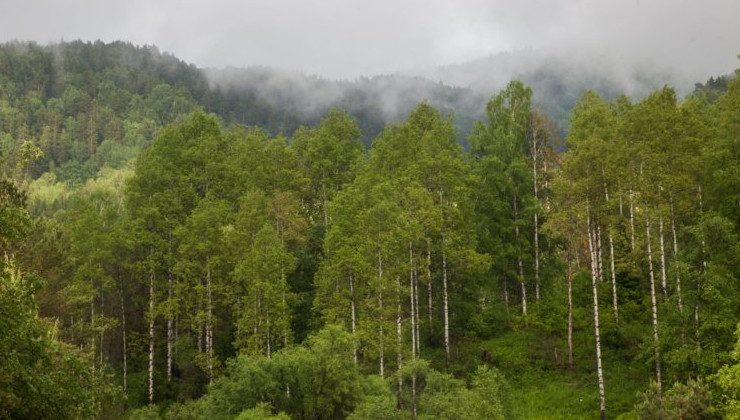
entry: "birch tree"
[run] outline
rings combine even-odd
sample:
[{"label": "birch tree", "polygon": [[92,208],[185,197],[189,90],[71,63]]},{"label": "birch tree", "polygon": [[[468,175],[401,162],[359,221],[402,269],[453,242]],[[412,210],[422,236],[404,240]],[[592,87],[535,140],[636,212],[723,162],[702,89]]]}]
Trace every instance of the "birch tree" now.
[{"label": "birch tree", "polygon": [[[531,113],[531,89],[518,81],[513,81],[506,88],[490,100],[486,109],[487,122],[479,122],[474,126],[470,139],[473,149],[480,160],[479,164],[485,171],[482,175],[496,181],[483,186],[504,199],[508,204],[501,218],[495,217],[506,225],[498,224],[505,235],[504,239],[505,271],[508,278],[516,281],[520,287],[521,309],[523,316],[528,314],[528,282],[524,268],[531,259],[530,243],[526,237],[535,237],[527,234],[532,226],[529,221],[534,219],[534,214],[529,214],[534,208],[533,169],[529,167],[527,156],[529,148],[537,143],[529,144]],[[487,229],[497,229],[492,224]],[[505,284],[505,296],[509,295]],[[486,209],[493,213],[496,209]]]}]

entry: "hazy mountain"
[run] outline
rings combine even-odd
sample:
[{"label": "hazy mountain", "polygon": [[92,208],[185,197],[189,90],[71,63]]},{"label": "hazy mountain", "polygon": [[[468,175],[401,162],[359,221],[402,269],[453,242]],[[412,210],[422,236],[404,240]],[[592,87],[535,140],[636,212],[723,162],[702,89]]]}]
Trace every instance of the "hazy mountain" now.
[{"label": "hazy mountain", "polygon": [[659,64],[623,62],[617,57],[610,55],[608,51],[598,51],[582,52],[522,50],[514,53],[502,53],[459,64],[423,69],[418,71],[419,75],[448,85],[465,87],[484,95],[490,96],[503,89],[510,80],[519,79],[532,87],[535,100],[549,116],[556,120],[562,128],[567,127],[569,112],[583,93],[588,90],[593,90],[608,99],[613,99],[623,93],[633,99],[640,99],[652,91],[665,85],[674,86],[681,96],[693,90],[695,80],[680,76],[680,72],[663,69]]},{"label": "hazy mountain", "polygon": [[[515,53],[503,53],[464,63],[417,70],[408,73],[359,78],[352,81],[334,81],[315,76],[263,67],[212,69],[204,70],[212,88],[226,97],[229,120],[250,124],[283,118],[281,125],[266,124],[274,130],[288,133],[299,124],[315,124],[332,106],[346,109],[361,123],[366,143],[378,134],[386,123],[402,120],[417,102],[426,100],[444,112],[454,114],[462,143],[474,120],[482,118],[486,101],[513,79],[519,79],[532,87],[535,101],[545,113],[556,121],[564,133],[567,127],[570,110],[585,91],[593,90],[609,100],[623,94],[636,101],[663,85],[675,86],[680,95],[689,93],[694,87],[693,81],[651,63],[636,63],[620,62],[619,57],[610,56],[608,51],[596,52],[563,53],[523,50]],[[246,103],[252,103],[264,113],[278,116],[257,118],[251,114],[258,111],[253,106],[251,111],[243,108]]]},{"label": "hazy mountain", "polygon": [[213,91],[221,95],[222,107],[212,109],[222,115],[227,121],[253,125],[261,123],[274,132],[289,134],[300,124],[314,125],[332,108],[346,109],[360,124],[366,144],[379,134],[386,124],[403,120],[414,106],[424,100],[447,114],[454,114],[459,137],[463,141],[473,122],[481,117],[487,97],[467,88],[453,87],[418,76],[390,75],[359,78],[353,81],[334,81],[300,73],[262,67],[210,69],[204,70]]},{"label": "hazy mountain", "polygon": [[610,100],[623,93],[636,99],[665,84],[676,86],[680,93],[688,93],[694,84],[650,64],[621,63],[606,52],[595,54],[562,54],[528,51],[500,54],[461,64],[420,70],[411,74],[398,74],[363,77],[350,81],[337,81],[311,75],[265,67],[200,69],[152,46],[141,47],[121,42],[108,43],[75,41],[45,46],[20,41],[0,46],[0,70],[4,94],[11,104],[31,91],[39,92],[43,101],[57,97],[72,100],[75,94],[83,98],[67,105],[61,117],[77,116],[75,109],[82,112],[80,122],[86,124],[84,116],[92,104],[108,107],[121,121],[127,117],[123,114],[140,107],[135,100],[144,99],[159,124],[173,121],[179,111],[199,106],[220,116],[225,123],[260,126],[272,134],[290,136],[300,125],[316,125],[332,107],[345,109],[359,122],[366,146],[390,123],[403,120],[417,103],[425,100],[446,114],[454,114],[459,141],[464,144],[472,124],[483,117],[486,101],[513,79],[519,79],[532,86],[535,101],[565,132],[570,111],[584,91],[593,90]]}]

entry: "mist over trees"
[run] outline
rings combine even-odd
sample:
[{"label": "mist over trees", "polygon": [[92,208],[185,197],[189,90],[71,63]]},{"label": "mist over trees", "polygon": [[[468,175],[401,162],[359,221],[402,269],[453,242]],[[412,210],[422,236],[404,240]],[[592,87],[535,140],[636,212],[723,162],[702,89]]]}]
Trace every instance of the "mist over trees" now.
[{"label": "mist over trees", "polygon": [[537,100],[537,85],[513,79],[490,96],[417,78],[390,76],[339,82],[261,68],[202,71],[150,46],[76,42],[47,46],[17,42],[0,46],[0,355],[0,418],[257,418],[404,419],[613,418],[734,418],[740,399],[738,372],[740,174],[740,84],[735,76],[712,78],[684,99],[671,87],[655,89],[641,99],[587,91],[574,104],[565,139],[557,122]]}]

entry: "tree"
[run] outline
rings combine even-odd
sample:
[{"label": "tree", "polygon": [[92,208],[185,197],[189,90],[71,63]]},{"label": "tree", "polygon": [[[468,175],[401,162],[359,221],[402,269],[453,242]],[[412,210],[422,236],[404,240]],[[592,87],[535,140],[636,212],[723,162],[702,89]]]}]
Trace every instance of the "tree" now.
[{"label": "tree", "polygon": [[205,397],[171,409],[178,418],[233,418],[238,415],[245,415],[244,410],[250,410],[249,415],[268,411],[266,404],[271,404],[270,412],[283,413],[291,418],[304,419],[324,418],[329,419],[339,419],[344,418],[367,399],[381,395],[388,395],[384,385],[362,374],[352,358],[352,340],[350,335],[337,326],[329,326],[310,336],[303,345],[290,347],[279,350],[271,357],[241,355],[228,364],[226,374],[216,380]]},{"label": "tree", "polygon": [[[3,355],[0,365],[0,416],[11,418],[77,418],[83,416],[96,416],[117,397],[117,390],[94,364],[95,353],[89,350],[83,351],[58,340],[58,325],[40,317],[34,296],[42,286],[42,279],[33,275],[25,274],[6,250],[0,265],[0,351]],[[2,179],[0,224],[9,229],[0,231],[0,239],[4,246],[13,247],[22,236],[29,216],[21,205],[25,202],[25,194],[18,190],[10,180]]]},{"label": "tree", "polygon": [[651,382],[649,389],[640,395],[641,400],[635,407],[639,418],[648,420],[672,418],[683,419],[711,419],[720,418],[711,403],[711,393],[706,383],[700,379],[696,380],[689,379],[685,384],[677,382],[662,396],[655,382]]},{"label": "tree", "polygon": [[291,271],[295,263],[295,258],[286,251],[276,231],[271,224],[264,223],[256,232],[252,232],[246,246],[234,269],[234,277],[242,293],[236,304],[237,328],[236,346],[246,354],[264,354],[269,358],[275,348],[287,345],[292,340],[291,323],[291,311],[289,302],[292,298],[284,273]]},{"label": "tree", "polygon": [[[406,122],[389,128],[374,144],[371,156],[371,167],[394,185],[414,186],[423,188],[431,201],[431,208],[425,209],[408,208],[409,212],[421,212],[417,215],[410,214],[404,218],[411,220],[423,215],[424,244],[416,244],[417,254],[421,250],[427,250],[427,284],[429,300],[427,305],[430,315],[432,306],[432,251],[436,254],[439,262],[442,292],[443,341],[448,362],[450,357],[451,338],[450,333],[450,303],[451,289],[462,285],[462,277],[479,273],[487,263],[487,257],[476,252],[477,242],[472,215],[473,209],[470,192],[472,184],[469,168],[463,158],[462,150],[455,140],[454,127],[450,118],[443,116],[427,103],[422,102],[412,112]],[[407,251],[409,244],[401,244],[397,249]],[[414,201],[408,201],[410,205],[415,206]]]},{"label": "tree", "polygon": [[294,137],[295,147],[298,153],[300,164],[311,183],[312,215],[323,218],[325,227],[329,225],[329,215],[327,211],[327,203],[331,200],[335,193],[354,178],[354,168],[364,152],[360,140],[361,132],[356,122],[344,111],[334,109],[322,120],[318,129],[298,131]]},{"label": "tree", "polygon": [[229,270],[225,256],[221,251],[223,243],[223,233],[231,223],[233,209],[227,201],[207,197],[199,202],[197,207],[192,211],[184,225],[177,228],[174,235],[178,240],[178,262],[175,268],[176,272],[184,281],[184,290],[179,293],[181,297],[170,304],[176,306],[168,310],[179,316],[190,319],[190,323],[196,331],[200,342],[203,332],[205,333],[205,351],[202,355],[202,367],[206,372],[211,384],[214,377],[214,365],[218,367],[218,359],[215,353],[214,330],[220,322],[215,314],[220,295],[225,293],[226,276]]},{"label": "tree", "polygon": [[143,232],[141,245],[145,250],[149,284],[149,354],[149,400],[154,401],[154,362],[155,322],[158,312],[155,279],[165,279],[166,297],[163,314],[167,322],[167,364],[167,380],[171,382],[175,331],[175,293],[177,289],[174,270],[176,245],[174,234],[178,226],[182,225],[201,199],[210,196],[218,198],[226,194],[225,190],[229,173],[226,169],[226,158],[227,148],[216,119],[197,111],[181,124],[164,129],[148,149],[140,155],[137,161],[135,173],[127,185],[126,201],[130,215]]},{"label": "tree", "polygon": [[[482,177],[491,181],[485,188],[489,194],[499,195],[509,206],[503,209],[504,214],[500,217],[494,209],[488,209],[488,216],[499,223],[489,222],[487,229],[506,233],[504,259],[502,263],[507,277],[514,277],[520,286],[522,315],[528,315],[527,282],[524,271],[525,261],[529,255],[529,245],[522,230],[530,228],[528,220],[534,220],[534,215],[528,215],[534,208],[534,191],[531,186],[535,184],[527,160],[528,150],[534,145],[533,156],[537,156],[536,143],[530,143],[528,137],[531,118],[531,89],[516,80],[509,83],[506,88],[490,100],[486,108],[487,123],[477,122],[470,135],[470,141],[477,158]],[[508,289],[504,295],[508,298]]]}]

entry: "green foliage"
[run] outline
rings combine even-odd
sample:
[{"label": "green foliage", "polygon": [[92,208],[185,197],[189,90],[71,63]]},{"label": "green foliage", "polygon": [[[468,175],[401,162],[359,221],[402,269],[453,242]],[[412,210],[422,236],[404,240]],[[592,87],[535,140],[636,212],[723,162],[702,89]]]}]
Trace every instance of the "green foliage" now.
[{"label": "green foliage", "polygon": [[382,385],[364,376],[352,359],[352,342],[350,336],[339,327],[328,327],[309,337],[304,345],[287,348],[275,353],[272,357],[241,355],[230,363],[225,376],[217,380],[204,398],[185,405],[182,409],[195,414],[188,406],[197,407],[198,418],[232,418],[238,415],[245,415],[244,410],[251,410],[248,415],[266,414],[267,402],[274,408],[273,412],[282,412],[296,419],[326,418],[331,419],[345,418],[352,410],[366,398],[384,395],[386,391]]},{"label": "green foliage", "polygon": [[640,401],[636,404],[635,409],[640,419],[648,420],[655,419],[710,419],[721,418],[711,405],[711,394],[707,384],[700,380],[690,380],[685,384],[676,382],[662,397],[658,392],[656,384],[652,381],[649,389],[640,395]]},{"label": "green foliage", "polygon": [[[42,279],[35,275],[23,273],[15,260],[11,259],[6,251],[0,264],[0,353],[4,355],[0,361],[0,417],[13,418],[55,418],[66,419],[96,416],[119,396],[116,387],[111,384],[107,372],[95,365],[92,354],[60,341],[58,324],[39,317],[35,296],[42,287]],[[12,244],[22,233],[28,216],[22,206],[23,198],[10,181],[3,180],[5,195],[3,199],[4,209],[0,216],[4,227],[2,236],[3,244]]]},{"label": "green foliage", "polygon": [[9,245],[21,239],[28,228],[30,224],[30,219],[28,214],[25,209],[27,199],[27,195],[21,190],[10,180],[4,178],[0,178],[0,249],[6,252]]},{"label": "green foliage", "polygon": [[131,410],[126,418],[129,420],[158,420],[162,419],[159,413],[159,408],[155,405],[150,405],[139,408]]},{"label": "green foliage", "polygon": [[290,420],[290,417],[284,413],[273,414],[270,409],[269,405],[264,403],[259,403],[256,407],[242,411],[234,420]]},{"label": "green foliage", "polygon": [[729,419],[740,419],[740,364],[737,362],[740,361],[740,325],[739,323],[735,334],[738,339],[731,354],[733,364],[726,364],[720,368],[714,378],[721,391],[721,402],[724,414]]},{"label": "green foliage", "polygon": [[[232,75],[235,80],[247,73],[264,91],[225,85],[211,89],[201,71],[149,46],[74,42],[45,47],[26,42],[0,45],[0,207],[0,252],[3,257],[0,309],[0,417],[116,417],[116,384],[123,385],[130,418],[571,418],[597,417],[594,311],[599,310],[601,349],[609,417],[709,417],[717,406],[729,417],[737,415],[738,388],[731,350],[740,313],[740,240],[738,80],[711,81],[701,94],[681,102],[672,88],[661,89],[633,104],[624,96],[611,103],[587,92],[573,110],[566,151],[557,145],[554,124],[533,108],[532,89],[515,80],[479,110],[452,118],[450,112],[469,92],[440,87],[421,105],[410,99],[427,88],[413,80],[392,111],[366,93],[393,80],[379,78],[340,85],[313,79],[333,100],[284,95],[281,84],[297,89],[302,79],[259,70]],[[656,361],[675,384],[659,398],[657,385],[642,393],[635,412],[633,395],[649,383]],[[484,116],[470,134],[470,154],[457,141],[477,114]],[[717,373],[715,390],[693,379]],[[150,356],[154,405],[149,403]],[[380,132],[367,153],[361,145]],[[653,297],[658,335],[651,326]],[[328,110],[335,99],[347,110]],[[381,130],[385,117],[398,121]],[[235,122],[250,122],[249,128],[231,126]],[[512,393],[497,368],[509,378]]]},{"label": "green foliage", "polygon": [[448,375],[432,371],[426,377],[426,386],[420,400],[420,419],[506,419],[506,412],[503,404],[505,400],[503,379],[497,371],[485,366],[480,366],[473,375],[470,390],[464,384]]}]

